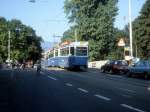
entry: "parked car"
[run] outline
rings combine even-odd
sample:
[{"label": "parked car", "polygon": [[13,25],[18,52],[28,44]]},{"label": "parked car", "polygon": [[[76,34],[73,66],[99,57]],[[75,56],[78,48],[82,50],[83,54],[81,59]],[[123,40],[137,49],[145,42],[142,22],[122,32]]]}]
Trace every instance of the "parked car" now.
[{"label": "parked car", "polygon": [[146,79],[150,77],[150,61],[139,61],[139,62],[129,67],[128,68],[127,76],[130,77],[133,75],[142,76],[144,76],[145,80]]},{"label": "parked car", "polygon": [[104,65],[101,67],[101,71],[104,72],[117,73],[122,73],[120,74],[125,73],[126,73],[128,69],[127,70],[128,66],[128,63],[126,61],[120,60],[116,60],[114,61],[109,61]]}]

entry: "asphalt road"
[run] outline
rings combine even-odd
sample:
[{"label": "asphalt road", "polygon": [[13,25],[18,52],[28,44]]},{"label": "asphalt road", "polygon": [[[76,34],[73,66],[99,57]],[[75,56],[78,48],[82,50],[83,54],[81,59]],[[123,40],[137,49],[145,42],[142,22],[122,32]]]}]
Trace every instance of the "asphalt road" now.
[{"label": "asphalt road", "polygon": [[33,70],[0,70],[0,112],[150,112],[150,81],[139,79],[131,78],[127,78],[122,76],[114,75],[103,74],[98,71],[92,71],[90,70],[86,72],[79,72],[67,71],[59,69],[56,70],[53,69],[49,70],[43,70],[38,74]]}]

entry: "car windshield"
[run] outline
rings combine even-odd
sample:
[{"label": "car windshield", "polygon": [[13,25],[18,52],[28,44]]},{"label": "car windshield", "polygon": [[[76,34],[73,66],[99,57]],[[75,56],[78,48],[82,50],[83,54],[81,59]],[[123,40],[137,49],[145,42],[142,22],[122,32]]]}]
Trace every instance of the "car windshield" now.
[{"label": "car windshield", "polygon": [[121,64],[124,65],[128,65],[126,61],[121,61]]},{"label": "car windshield", "polygon": [[149,65],[148,62],[144,61],[141,61],[137,63],[136,66],[141,67],[147,67]]},{"label": "car windshield", "polygon": [[112,64],[116,62],[114,61],[109,60],[109,62],[108,60],[106,64]]}]

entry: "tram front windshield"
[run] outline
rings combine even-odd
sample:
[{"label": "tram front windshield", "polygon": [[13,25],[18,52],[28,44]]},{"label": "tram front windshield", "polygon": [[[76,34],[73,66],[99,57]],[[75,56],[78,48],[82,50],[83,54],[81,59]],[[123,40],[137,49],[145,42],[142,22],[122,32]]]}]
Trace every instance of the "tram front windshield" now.
[{"label": "tram front windshield", "polygon": [[76,50],[76,56],[87,56],[87,47],[77,47]]}]

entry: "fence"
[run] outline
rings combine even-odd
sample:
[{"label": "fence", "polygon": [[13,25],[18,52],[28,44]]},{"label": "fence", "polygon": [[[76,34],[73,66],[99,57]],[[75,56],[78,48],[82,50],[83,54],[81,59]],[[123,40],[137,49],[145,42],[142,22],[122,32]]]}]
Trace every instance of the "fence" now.
[{"label": "fence", "polygon": [[98,61],[88,62],[88,68],[95,68],[100,69],[102,65],[103,65],[108,61],[106,60],[100,60],[102,61]]}]

